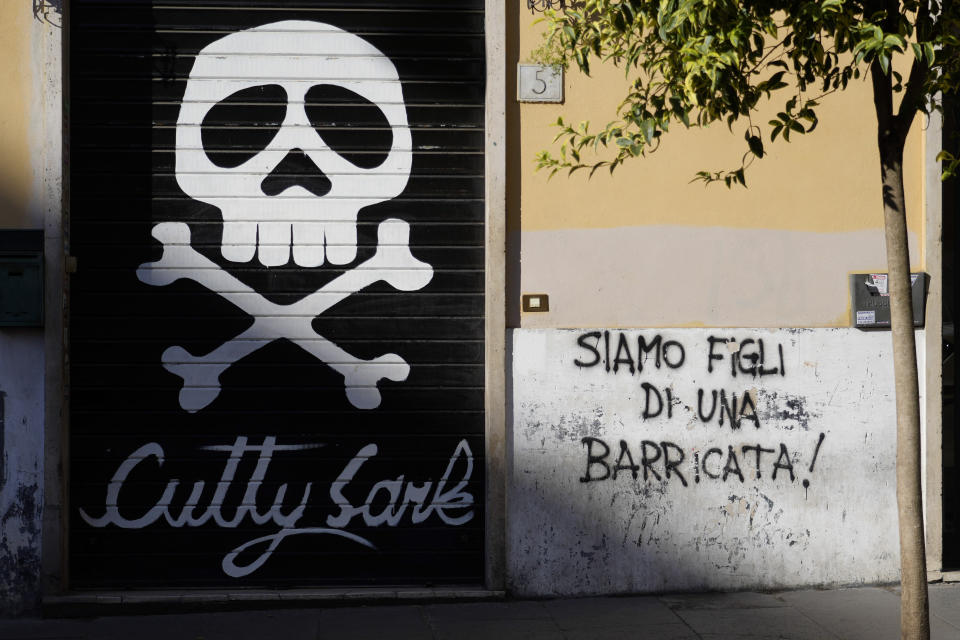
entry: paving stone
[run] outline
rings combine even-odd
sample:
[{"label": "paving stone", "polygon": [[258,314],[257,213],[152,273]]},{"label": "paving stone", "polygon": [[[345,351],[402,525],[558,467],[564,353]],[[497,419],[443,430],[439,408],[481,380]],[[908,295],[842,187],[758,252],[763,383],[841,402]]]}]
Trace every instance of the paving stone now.
[{"label": "paving stone", "polygon": [[421,606],[384,607],[355,607],[343,609],[330,609],[321,611],[317,621],[317,640],[340,640],[346,638],[357,640],[426,640],[434,637]]},{"label": "paving stone", "polygon": [[517,601],[515,602],[476,603],[436,605],[425,606],[426,614],[431,621],[466,620],[512,620],[535,619],[550,619],[550,615],[542,602],[536,601]]},{"label": "paving stone", "polygon": [[435,636],[438,640],[557,640],[563,637],[562,633],[549,617],[536,619],[492,619],[486,620],[476,619],[432,621],[432,625]]},{"label": "paving stone", "polygon": [[937,617],[932,616],[930,622],[931,628],[930,630],[931,640],[957,640],[960,636],[960,627],[955,626]]},{"label": "paving stone", "polygon": [[837,636],[799,611],[789,607],[767,607],[754,609],[743,608],[731,609],[689,609],[675,610],[678,616],[696,632],[703,637],[723,638],[729,640],[744,638],[765,639],[814,640],[838,640]]},{"label": "paving stone", "polygon": [[546,601],[543,606],[555,620],[561,629],[578,629],[594,627],[622,627],[634,625],[639,626],[658,624],[672,624],[680,622],[677,615],[655,597],[603,597]]},{"label": "paving stone", "polygon": [[639,640],[699,640],[700,637],[685,624],[681,622],[669,624],[639,624],[619,627],[613,626],[604,626],[596,628],[580,628],[562,631],[564,640],[616,640],[620,639]]},{"label": "paving stone", "polygon": [[957,629],[957,637],[960,637],[960,598],[957,594],[958,589],[956,585],[939,584],[941,585],[930,585],[928,590],[931,614]]},{"label": "paving stone", "polygon": [[742,609],[747,608],[752,609],[785,607],[785,603],[774,595],[754,592],[727,593],[680,594],[660,596],[659,600],[672,609]]},{"label": "paving stone", "polygon": [[282,640],[315,640],[317,614],[294,611],[259,611],[255,612],[229,612],[100,618],[91,621],[85,637],[94,640],[259,640],[278,636],[278,629],[282,629]]},{"label": "paving stone", "polygon": [[83,628],[85,623],[72,620],[42,620],[36,619],[18,620],[0,620],[0,637],[4,640],[81,640],[85,638]]},{"label": "paving stone", "polygon": [[779,595],[782,600],[813,618],[837,636],[846,640],[899,640],[899,597],[885,588],[865,588],[826,590],[811,590],[788,592]]}]

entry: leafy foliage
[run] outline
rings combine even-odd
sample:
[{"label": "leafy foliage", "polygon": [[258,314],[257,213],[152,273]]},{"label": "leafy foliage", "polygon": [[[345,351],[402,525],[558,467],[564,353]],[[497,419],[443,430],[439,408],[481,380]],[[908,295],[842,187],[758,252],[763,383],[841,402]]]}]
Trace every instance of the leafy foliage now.
[{"label": "leafy foliage", "polygon": [[[745,167],[766,154],[766,144],[813,132],[818,122],[817,109],[823,99],[864,76],[875,64],[889,94],[900,94],[900,111],[889,114],[896,134],[905,136],[915,114],[938,109],[937,92],[955,90],[960,80],[960,5],[929,1],[786,0],[735,2],[731,0],[587,0],[564,12],[547,12],[545,40],[533,56],[540,62],[568,67],[572,63],[589,76],[594,60],[624,69],[629,89],[617,108],[616,119],[594,131],[586,121],[575,126],[558,118],[560,153],[540,152],[537,166],[551,171],[608,168],[611,172],[627,160],[656,150],[669,126],[704,127],[719,120],[743,130],[746,149],[739,168],[729,171],[700,171],[695,179],[745,185]],[[775,118],[765,123],[753,120],[761,104],[773,100],[780,107]],[[943,152],[944,176],[960,172],[957,158]],[[906,79],[895,70],[910,65]],[[894,64],[902,55],[910,57],[906,64]]]}]

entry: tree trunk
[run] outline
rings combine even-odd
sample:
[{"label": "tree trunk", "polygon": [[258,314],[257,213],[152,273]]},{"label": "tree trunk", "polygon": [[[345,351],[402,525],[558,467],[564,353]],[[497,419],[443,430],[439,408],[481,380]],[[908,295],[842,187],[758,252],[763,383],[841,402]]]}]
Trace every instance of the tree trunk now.
[{"label": "tree trunk", "polygon": [[[874,103],[878,122],[878,146],[880,155],[893,351],[897,422],[896,451],[896,467],[899,538],[901,561],[901,637],[905,640],[929,640],[929,619],[921,481],[921,434],[917,359],[911,299],[911,287],[903,177],[903,151],[907,135],[917,110],[916,93],[923,74],[915,76],[912,68],[907,94],[914,95],[913,99],[903,98],[899,113],[894,114],[892,80],[875,58],[870,67]],[[897,15],[895,5],[888,15]]]},{"label": "tree trunk", "polygon": [[919,408],[918,371],[911,299],[911,286],[902,166],[904,136],[883,126],[880,122],[880,148],[891,317],[897,417],[897,449],[896,460],[897,494],[901,563],[901,638],[925,640],[929,638],[929,622],[924,529],[921,484],[921,430]]}]

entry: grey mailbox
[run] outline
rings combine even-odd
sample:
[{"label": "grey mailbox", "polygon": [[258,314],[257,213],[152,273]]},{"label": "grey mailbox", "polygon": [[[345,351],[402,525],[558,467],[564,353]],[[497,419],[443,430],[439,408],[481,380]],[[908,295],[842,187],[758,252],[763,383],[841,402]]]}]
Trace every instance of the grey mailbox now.
[{"label": "grey mailbox", "polygon": [[39,327],[43,325],[44,240],[43,230],[20,230],[0,229],[0,327]]},{"label": "grey mailbox", "polygon": [[[851,310],[853,326],[866,329],[873,328],[890,328],[890,307],[886,273],[859,273],[850,275],[850,286],[852,303]],[[914,327],[920,328],[924,327],[925,304],[928,281],[928,274],[922,273],[911,273],[912,286],[911,291]]]}]

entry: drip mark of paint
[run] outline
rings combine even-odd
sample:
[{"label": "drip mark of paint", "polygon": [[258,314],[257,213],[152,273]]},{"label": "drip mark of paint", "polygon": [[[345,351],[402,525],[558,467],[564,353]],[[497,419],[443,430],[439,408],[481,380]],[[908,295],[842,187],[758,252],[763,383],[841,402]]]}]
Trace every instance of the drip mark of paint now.
[{"label": "drip mark of paint", "polygon": [[[812,474],[819,452],[820,448],[825,438],[825,434],[821,432],[819,435],[818,443],[817,443],[813,457],[809,466],[809,470]],[[802,484],[805,489],[809,488],[810,483],[808,479],[804,479]]]}]

